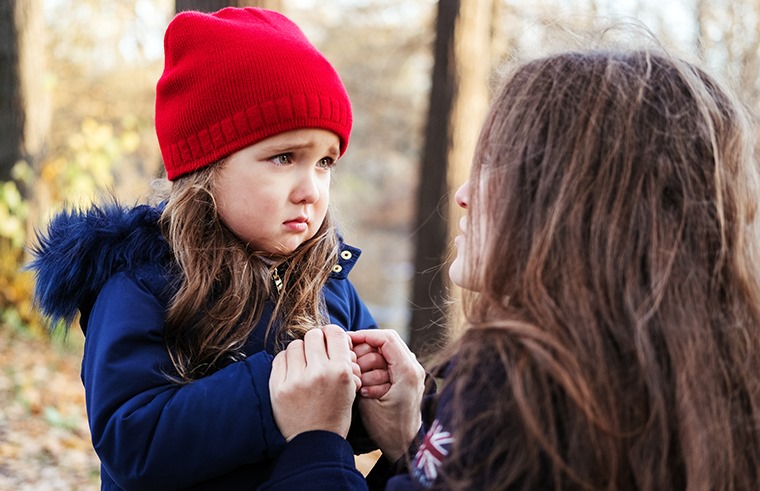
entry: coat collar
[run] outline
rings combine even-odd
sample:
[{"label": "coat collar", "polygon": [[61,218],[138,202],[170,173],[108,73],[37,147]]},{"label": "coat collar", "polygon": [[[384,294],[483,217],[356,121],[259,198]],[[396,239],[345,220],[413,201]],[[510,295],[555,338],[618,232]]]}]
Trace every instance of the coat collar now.
[{"label": "coat collar", "polygon": [[[67,328],[72,324],[81,306],[92,301],[109,278],[118,271],[133,270],[143,264],[173,264],[173,255],[157,224],[163,208],[143,205],[128,208],[115,203],[108,203],[104,205],[94,205],[86,210],[70,210],[59,213],[50,222],[44,232],[38,232],[35,245],[31,248],[32,260],[25,268],[34,272],[36,281],[34,295],[36,304],[45,316],[50,319],[52,328],[62,322]],[[345,279],[362,253],[359,249],[344,243],[339,235],[339,258],[330,275],[332,279]]]}]

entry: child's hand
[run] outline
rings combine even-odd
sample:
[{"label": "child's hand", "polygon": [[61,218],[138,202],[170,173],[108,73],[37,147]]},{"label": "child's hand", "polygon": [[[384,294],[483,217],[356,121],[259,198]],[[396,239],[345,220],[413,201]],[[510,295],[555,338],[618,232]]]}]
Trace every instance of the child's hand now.
[{"label": "child's hand", "polygon": [[[416,436],[421,426],[421,402],[424,389],[425,371],[396,331],[389,329],[369,329],[347,332],[354,344],[358,361],[362,359],[362,377],[378,386],[391,385],[380,398],[361,397],[358,403],[363,424],[369,435],[380,448],[389,461],[394,462],[402,456]],[[373,380],[368,374],[382,372],[387,379]],[[372,368],[365,371],[365,367],[373,367],[380,363],[381,357],[384,369]],[[368,343],[370,347],[359,347]],[[375,387],[369,392],[374,392]]]},{"label": "child's hand", "polygon": [[351,408],[361,384],[359,367],[356,362],[356,355],[350,350],[351,340],[341,328],[336,326],[327,326],[322,329],[313,329],[307,332],[303,340],[295,340],[274,358],[269,383],[272,408],[276,424],[288,442],[299,433],[315,430],[332,431],[345,438],[351,422]]},{"label": "child's hand", "polygon": [[356,362],[360,368],[361,374],[361,386],[360,395],[365,398],[378,399],[385,395],[390,388],[390,375],[388,371],[388,364],[384,357],[377,348],[373,347],[366,343],[361,343],[353,346],[353,351],[356,355]]}]

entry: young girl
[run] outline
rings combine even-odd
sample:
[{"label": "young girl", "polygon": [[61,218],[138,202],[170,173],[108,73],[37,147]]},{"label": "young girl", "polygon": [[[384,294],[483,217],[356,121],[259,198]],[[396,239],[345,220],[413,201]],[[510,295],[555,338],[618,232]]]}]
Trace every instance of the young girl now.
[{"label": "young girl", "polygon": [[[348,145],[352,119],[349,98],[335,70],[290,20],[270,10],[228,8],[213,14],[186,12],[175,16],[165,35],[165,69],[157,85],[156,128],[171,191],[158,208],[142,205],[128,210],[112,204],[82,212],[64,212],[54,218],[35,249],[36,295],[42,310],[54,320],[70,324],[79,310],[81,326],[86,335],[82,373],[93,444],[101,460],[102,489],[252,489],[268,475],[271,460],[286,443],[272,416],[268,385],[273,353],[313,327],[333,322],[345,330],[375,328],[375,323],[347,277],[360,251],[341,243],[328,212],[331,170]],[[368,442],[358,434],[356,451],[365,450]]]},{"label": "young girl", "polygon": [[[760,273],[757,252],[758,168],[752,152],[752,132],[742,106],[714,79],[699,68],[656,50],[568,52],[528,62],[510,73],[493,103],[479,142],[470,181],[457,192],[457,202],[467,211],[450,274],[455,283],[474,291],[465,299],[467,330],[443,355],[443,382],[426,423],[427,434],[411,455],[410,472],[391,478],[388,489],[615,489],[735,489],[760,489]],[[306,481],[314,471],[295,459],[319,443],[295,437],[284,450],[278,467]],[[402,350],[380,349],[395,373],[387,398],[418,392],[397,374],[414,363]],[[351,333],[356,351],[364,342],[380,348],[382,331]],[[387,418],[364,417],[369,434],[392,431]],[[330,489],[364,488],[354,471],[344,471],[353,486],[336,485]],[[284,474],[275,474],[265,489],[283,489]],[[404,441],[378,442],[383,450],[412,441],[408,432]],[[362,413],[371,417],[366,406],[384,402],[363,400]],[[275,413],[288,411],[277,397]],[[271,377],[282,377],[277,362]]]}]

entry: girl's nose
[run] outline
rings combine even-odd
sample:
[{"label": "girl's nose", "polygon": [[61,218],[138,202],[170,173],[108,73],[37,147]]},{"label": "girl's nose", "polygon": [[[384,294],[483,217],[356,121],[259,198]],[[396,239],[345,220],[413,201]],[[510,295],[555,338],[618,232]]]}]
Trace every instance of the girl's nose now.
[{"label": "girl's nose", "polygon": [[464,209],[468,208],[470,188],[470,182],[471,181],[467,180],[460,186],[455,195],[455,198],[457,205]]},{"label": "girl's nose", "polygon": [[303,171],[299,177],[297,184],[292,193],[292,200],[296,203],[314,203],[320,199],[320,192],[318,178],[314,172],[310,171]]}]

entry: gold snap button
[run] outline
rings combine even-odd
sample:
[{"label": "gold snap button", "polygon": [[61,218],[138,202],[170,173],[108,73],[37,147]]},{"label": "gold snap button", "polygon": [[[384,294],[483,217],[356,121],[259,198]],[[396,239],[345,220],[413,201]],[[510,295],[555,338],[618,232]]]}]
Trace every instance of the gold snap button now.
[{"label": "gold snap button", "polygon": [[345,250],[341,252],[341,258],[345,260],[351,259],[352,255],[351,251]]},{"label": "gold snap button", "polygon": [[340,273],[342,270],[343,269],[341,265],[337,264],[334,267],[333,265],[332,271],[336,273]]}]

